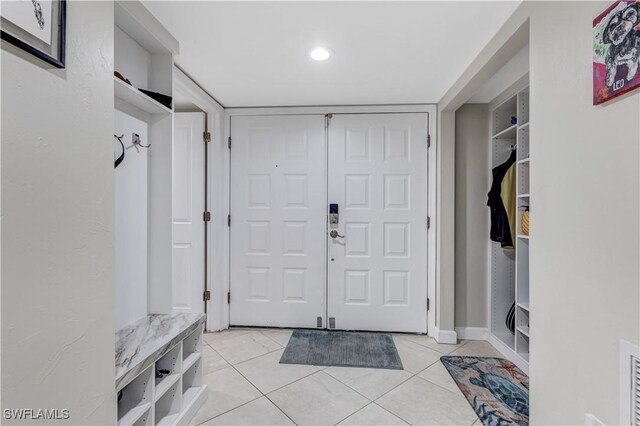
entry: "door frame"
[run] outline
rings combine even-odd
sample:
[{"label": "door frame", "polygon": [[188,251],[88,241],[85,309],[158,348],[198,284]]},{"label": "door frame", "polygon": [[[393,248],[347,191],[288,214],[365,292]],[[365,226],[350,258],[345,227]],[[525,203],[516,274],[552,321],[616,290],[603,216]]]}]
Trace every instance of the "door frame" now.
[{"label": "door frame", "polygon": [[[428,132],[431,137],[431,145],[427,153],[428,174],[427,179],[427,214],[431,221],[431,226],[427,233],[428,242],[427,247],[428,268],[427,275],[427,293],[430,303],[430,308],[427,313],[427,334],[436,337],[437,333],[436,320],[437,295],[436,290],[436,257],[437,225],[438,221],[436,205],[437,185],[437,159],[439,147],[437,141],[437,104],[413,104],[407,105],[324,106],[290,107],[225,108],[224,113],[224,142],[228,141],[230,134],[231,117],[236,116],[270,115],[350,114],[396,113],[427,113],[427,126]],[[212,265],[212,281],[217,284],[212,287],[212,300],[224,300],[219,317],[212,321],[221,327],[212,330],[229,328],[230,306],[226,301],[226,296],[230,289],[229,249],[230,245],[229,233],[225,223],[225,232],[217,235],[224,235],[223,240],[215,243],[223,246],[223,267]],[[212,199],[212,204],[216,206],[216,201],[222,202],[223,209],[228,215],[230,207],[230,152],[228,148],[221,153],[225,158],[215,164],[224,165],[209,171],[210,180],[219,182],[227,190],[224,197]]]},{"label": "door frame", "polygon": [[[222,142],[225,132],[225,121],[224,108],[210,95],[206,92],[177,66],[173,66],[173,91],[186,97],[197,107],[206,114],[205,131],[211,133],[211,139],[205,148],[206,152],[205,189],[206,193],[205,206],[207,210],[211,212],[211,221],[206,224],[205,245],[205,279],[206,287],[211,293],[211,300],[205,301],[206,325],[207,330],[219,330],[229,327],[216,312],[222,312],[225,308],[222,299],[217,295],[218,289],[219,276],[226,274],[223,266],[224,248],[217,242],[228,238],[228,230],[226,226],[226,214],[214,207],[224,205],[224,197],[229,195],[219,181],[218,171],[223,170],[228,153]],[[228,211],[228,204],[224,206],[224,211]],[[205,287],[203,282],[203,292]]]}]

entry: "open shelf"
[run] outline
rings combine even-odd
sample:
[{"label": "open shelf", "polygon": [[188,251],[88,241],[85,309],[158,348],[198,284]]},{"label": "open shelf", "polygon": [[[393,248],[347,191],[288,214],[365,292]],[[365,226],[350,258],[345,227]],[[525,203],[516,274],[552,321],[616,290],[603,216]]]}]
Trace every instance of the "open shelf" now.
[{"label": "open shelf", "polygon": [[527,122],[523,124],[518,126],[520,130],[527,130],[529,127],[529,122]]},{"label": "open shelf", "polygon": [[523,164],[528,163],[530,162],[530,158],[526,157],[528,158],[526,158],[519,160],[518,159],[518,164]]},{"label": "open shelf", "polygon": [[162,114],[167,115],[172,114],[172,110],[168,108],[141,92],[137,89],[114,76],[114,83],[115,97],[144,111],[150,114]]},{"label": "open shelf", "polygon": [[516,138],[516,133],[517,125],[511,125],[511,126],[501,131],[493,136],[493,139],[498,139],[515,140]]},{"label": "open shelf", "polygon": [[[151,406],[150,402],[137,404],[133,401],[127,401],[118,404],[118,425],[133,425],[142,417],[149,412]],[[123,414],[121,416],[121,410]]]},{"label": "open shelf", "polygon": [[520,333],[527,337],[529,337],[529,327],[527,326],[518,326],[516,330]]},{"label": "open shelf", "polygon": [[528,312],[529,312],[530,308],[529,307],[529,303],[527,302],[518,302],[517,305],[520,308]]},{"label": "open shelf", "polygon": [[147,368],[131,382],[121,389],[121,398],[117,404],[118,426],[128,426],[133,425],[150,410],[152,401],[152,376],[153,368]]},{"label": "open shelf", "polygon": [[157,382],[156,387],[156,401],[162,397],[172,386],[176,384],[180,378],[180,374],[173,374],[164,377]]},{"label": "open shelf", "polygon": [[197,353],[193,353],[186,358],[183,362],[183,372],[185,372],[189,370],[193,365],[201,359],[201,355],[203,355],[199,352],[195,352]]},{"label": "open shelf", "polygon": [[524,239],[528,239],[526,240],[530,239],[530,236],[529,235],[525,235],[519,234],[521,235],[517,235],[517,238]]}]

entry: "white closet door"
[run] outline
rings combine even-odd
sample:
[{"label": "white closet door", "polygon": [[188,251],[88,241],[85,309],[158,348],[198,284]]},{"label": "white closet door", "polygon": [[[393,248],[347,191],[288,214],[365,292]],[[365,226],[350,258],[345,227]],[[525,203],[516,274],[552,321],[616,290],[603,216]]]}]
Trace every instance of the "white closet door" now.
[{"label": "white closet door", "polygon": [[231,244],[230,325],[297,327],[317,327],[319,317],[324,327],[325,305],[326,207],[324,115],[297,115],[293,116],[267,116],[233,117],[231,121]]},{"label": "white closet door", "polygon": [[205,150],[203,136],[205,128],[205,115],[201,112],[193,113],[175,113],[174,118],[174,132],[172,188],[173,247],[172,254],[172,303],[174,312],[201,313],[204,309],[203,295],[204,287],[204,230],[203,213],[205,209],[204,175],[205,167]]},{"label": "white closet door", "polygon": [[415,332],[427,332],[427,145],[427,114],[382,114],[338,115],[330,119],[328,145],[328,203],[337,203],[339,207],[339,225],[329,225],[329,230],[335,230],[345,238],[328,236],[328,316],[335,319],[335,328],[342,329]]}]

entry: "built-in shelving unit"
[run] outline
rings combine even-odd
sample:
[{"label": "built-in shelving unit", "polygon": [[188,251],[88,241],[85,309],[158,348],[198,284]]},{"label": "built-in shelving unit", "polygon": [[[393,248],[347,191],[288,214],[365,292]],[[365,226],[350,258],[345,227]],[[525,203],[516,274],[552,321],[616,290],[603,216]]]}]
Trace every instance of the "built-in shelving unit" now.
[{"label": "built-in shelving unit", "polygon": [[[136,377],[129,382],[119,384],[122,395],[118,402],[118,426],[141,425],[172,425],[188,423],[193,415],[203,402],[206,397],[206,387],[203,383],[202,376],[202,342],[203,324],[199,324],[189,335],[167,351],[158,355],[157,360],[153,361]],[[169,372],[159,377],[164,370]]]},{"label": "built-in shelving unit", "polygon": [[[173,98],[174,56],[179,53],[179,43],[139,0],[117,0],[114,4],[114,70],[129,81],[114,76],[115,135],[125,145],[125,158],[115,170],[116,228],[116,341],[120,341],[116,361],[117,421],[120,426],[141,425],[149,426],[187,424],[208,396],[202,378],[202,337],[204,318],[198,318],[198,329],[182,328],[179,333],[175,330],[192,320],[181,314],[174,314],[172,296],[173,233],[172,206],[173,144],[173,110],[144,93],[140,89]],[[116,158],[123,148],[115,142]],[[140,339],[130,343],[125,336]],[[158,335],[161,328],[166,335]],[[135,364],[127,357],[136,358]],[[162,316],[162,325],[156,322]]]},{"label": "built-in shelving unit", "polygon": [[[517,152],[515,166],[516,178],[516,212],[512,213],[516,220],[515,233],[512,237],[514,248],[502,248],[499,243],[491,243],[491,320],[490,341],[505,355],[524,371],[528,373],[530,331],[529,326],[530,305],[529,298],[529,245],[532,237],[521,228],[521,219],[525,208],[530,208],[530,176],[531,160],[529,146],[530,123],[529,118],[529,87],[521,87],[492,108],[491,113],[491,146],[492,150],[491,169],[507,161],[514,148]],[[515,302],[515,331],[511,333],[506,324],[506,315]]]}]

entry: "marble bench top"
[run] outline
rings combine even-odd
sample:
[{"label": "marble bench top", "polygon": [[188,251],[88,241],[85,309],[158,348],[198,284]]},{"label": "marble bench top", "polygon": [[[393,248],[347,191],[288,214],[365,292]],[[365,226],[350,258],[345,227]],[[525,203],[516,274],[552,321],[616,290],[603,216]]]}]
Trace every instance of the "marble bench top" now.
[{"label": "marble bench top", "polygon": [[195,314],[181,313],[179,314],[151,314],[129,326],[116,331],[116,355],[115,359],[116,373],[116,390],[120,390],[141,372],[151,365],[166,352],[186,337],[200,325],[205,322],[205,314]]}]

